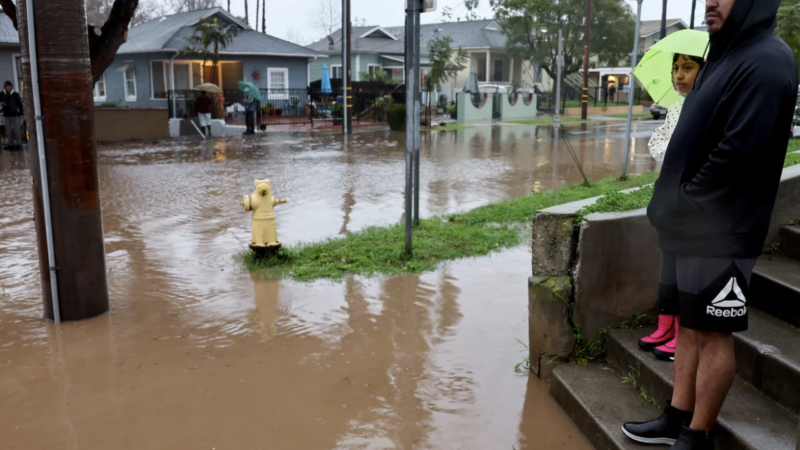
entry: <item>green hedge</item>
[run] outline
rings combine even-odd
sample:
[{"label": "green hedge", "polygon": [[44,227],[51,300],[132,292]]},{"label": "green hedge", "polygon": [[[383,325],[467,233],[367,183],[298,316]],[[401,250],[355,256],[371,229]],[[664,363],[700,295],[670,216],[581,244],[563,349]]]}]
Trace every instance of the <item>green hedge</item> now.
[{"label": "green hedge", "polygon": [[405,131],[406,127],[406,108],[404,104],[396,104],[387,108],[386,112],[387,120],[389,124],[391,130],[396,131]]}]

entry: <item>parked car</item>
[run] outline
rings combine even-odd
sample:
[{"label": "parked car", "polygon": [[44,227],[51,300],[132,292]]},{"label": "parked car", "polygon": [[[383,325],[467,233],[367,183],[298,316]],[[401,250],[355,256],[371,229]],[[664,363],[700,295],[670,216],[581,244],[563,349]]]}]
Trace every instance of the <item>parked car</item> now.
[{"label": "parked car", "polygon": [[662,117],[666,117],[668,110],[665,108],[657,104],[653,104],[650,109],[650,112],[654,119],[657,120],[661,119]]}]

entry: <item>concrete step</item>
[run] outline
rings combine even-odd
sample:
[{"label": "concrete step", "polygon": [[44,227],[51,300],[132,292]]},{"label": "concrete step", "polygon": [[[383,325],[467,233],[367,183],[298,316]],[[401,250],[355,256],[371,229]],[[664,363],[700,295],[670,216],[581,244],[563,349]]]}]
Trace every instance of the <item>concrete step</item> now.
[{"label": "concrete step", "polygon": [[629,440],[621,431],[622,424],[628,421],[659,416],[660,410],[645,403],[634,389],[621,383],[621,378],[616,372],[593,362],[587,366],[579,366],[575,364],[567,364],[556,368],[553,373],[553,380],[551,386],[551,394],[568,415],[576,424],[596,450],[639,450],[654,448]]},{"label": "concrete step", "polygon": [[[716,448],[730,450],[754,450],[758,449],[795,450],[797,438],[797,416],[741,379],[737,377],[719,416],[715,442]],[[637,342],[644,330],[617,330],[609,333],[608,346],[608,363],[622,374],[634,373],[638,379],[638,384],[649,395],[657,400],[660,405],[664,405],[671,397],[673,387],[674,363],[657,360],[652,354],[639,349]]]},{"label": "concrete step", "polygon": [[780,231],[781,249],[781,254],[791,259],[800,260],[800,226],[796,225],[792,226],[783,226]]},{"label": "concrete step", "polygon": [[750,288],[751,294],[748,300],[748,306],[760,309],[796,327],[800,327],[800,261],[777,255],[766,255],[758,258],[755,268]]},{"label": "concrete step", "polygon": [[735,346],[737,361],[737,371],[739,376],[769,397],[796,413],[800,413],[800,341],[800,330],[764,312],[751,308],[749,312],[749,328],[747,332],[735,334]]}]

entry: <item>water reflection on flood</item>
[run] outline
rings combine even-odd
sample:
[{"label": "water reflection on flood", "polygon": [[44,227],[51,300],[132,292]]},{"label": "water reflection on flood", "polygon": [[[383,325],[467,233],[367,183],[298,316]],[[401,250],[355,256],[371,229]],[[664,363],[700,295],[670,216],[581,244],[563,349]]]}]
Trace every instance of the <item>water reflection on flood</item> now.
[{"label": "water reflection on flood", "polygon": [[[380,132],[354,135],[346,142],[338,135],[270,135],[267,139],[133,143],[101,147],[100,172],[112,313],[99,319],[57,327],[42,321],[29,176],[25,153],[0,153],[0,388],[5,394],[0,411],[0,433],[8,448],[123,449],[215,448],[220,449],[423,449],[590,448],[538,381],[514,374],[513,367],[523,356],[515,340],[527,337],[527,278],[530,274],[530,252],[522,247],[475,260],[453,262],[425,275],[367,280],[359,278],[303,284],[243,272],[233,258],[248,242],[250,218],[237,203],[256,178],[271,178],[275,194],[291,202],[276,209],[281,240],[288,245],[397,222],[403,218],[404,135]],[[424,135],[422,143],[421,206],[423,216],[454,212],[579,181],[580,175],[563,143],[554,143],[550,127],[488,127]],[[583,125],[570,128],[570,140],[591,179],[619,174],[622,164],[624,131],[620,125]],[[654,170],[645,142],[655,124],[639,123],[633,144],[630,173]]]}]

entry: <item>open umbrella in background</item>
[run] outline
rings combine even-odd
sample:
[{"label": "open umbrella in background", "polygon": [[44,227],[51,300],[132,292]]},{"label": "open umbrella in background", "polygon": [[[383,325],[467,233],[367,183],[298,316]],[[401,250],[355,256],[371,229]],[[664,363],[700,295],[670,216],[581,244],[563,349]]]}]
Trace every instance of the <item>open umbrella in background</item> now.
[{"label": "open umbrella in background", "polygon": [[238,84],[240,90],[244,93],[250,97],[255,99],[259,101],[263,101],[261,93],[257,86],[252,83],[244,81],[239,81]]},{"label": "open umbrella in background", "polygon": [[672,78],[673,57],[676,53],[699,57],[705,57],[705,52],[709,42],[709,35],[705,32],[694,30],[681,30],[670,35],[657,43],[648,50],[633,72],[637,79],[645,88],[656,103],[665,108],[669,108],[672,104],[680,99],[682,95],[673,87]]},{"label": "open umbrella in background", "polygon": [[204,91],[208,93],[216,94],[223,93],[223,92],[216,84],[212,83],[204,83],[197,86],[195,86],[193,90],[200,91]]},{"label": "open umbrella in background", "polygon": [[332,93],[332,89],[329,69],[327,65],[323,64],[322,68],[321,81],[321,93],[328,94]]},{"label": "open umbrella in background", "polygon": [[478,105],[481,103],[481,94],[478,82],[478,75],[476,70],[472,70],[469,75],[465,85],[462,92],[468,92],[472,94],[472,100],[473,104]]}]

